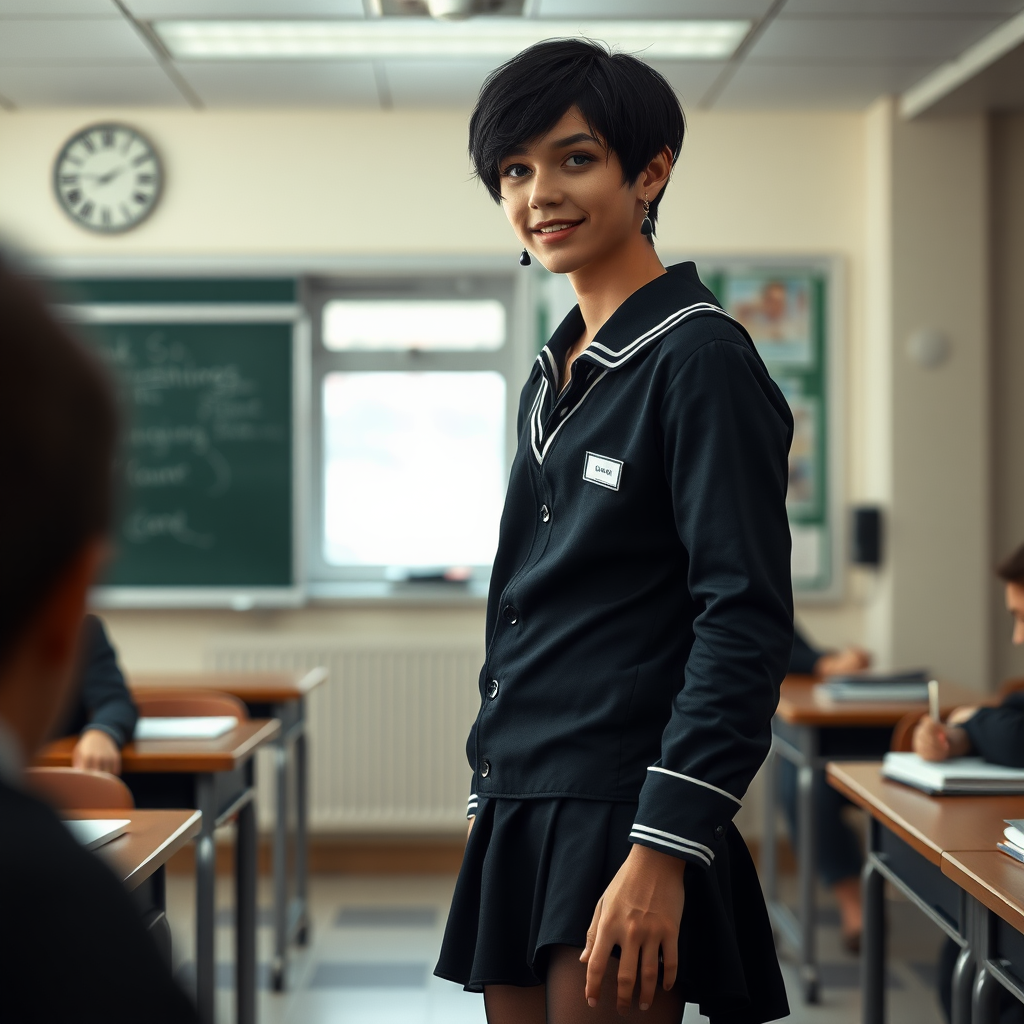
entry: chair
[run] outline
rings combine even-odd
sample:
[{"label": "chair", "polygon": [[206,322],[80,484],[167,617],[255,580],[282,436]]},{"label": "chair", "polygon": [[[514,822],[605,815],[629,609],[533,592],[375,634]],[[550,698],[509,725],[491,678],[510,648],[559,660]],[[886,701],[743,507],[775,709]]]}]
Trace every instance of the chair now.
[{"label": "chair", "polygon": [[120,778],[105,772],[58,767],[50,768],[28,768],[25,773],[26,787],[59,811],[68,811],[82,809],[133,809],[135,805],[131,791]]},{"label": "chair", "polygon": [[913,748],[912,743],[914,730],[920,719],[926,715],[928,711],[916,710],[907,713],[899,720],[894,728],[890,745],[890,750],[894,752],[912,752]]},{"label": "chair", "polygon": [[191,689],[180,687],[148,688],[132,689],[132,696],[141,717],[196,717],[231,716],[241,721],[249,719],[247,707],[240,699],[229,694],[200,688]]}]

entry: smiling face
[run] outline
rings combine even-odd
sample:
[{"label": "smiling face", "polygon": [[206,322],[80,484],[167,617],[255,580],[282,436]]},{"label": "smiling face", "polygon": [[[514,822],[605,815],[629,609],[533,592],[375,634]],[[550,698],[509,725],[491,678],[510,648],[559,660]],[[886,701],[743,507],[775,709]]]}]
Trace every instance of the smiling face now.
[{"label": "smiling face", "polygon": [[663,183],[651,190],[650,175],[644,171],[632,186],[626,184],[619,159],[597,138],[577,109],[572,107],[547,133],[503,157],[499,164],[502,204],[509,221],[523,245],[533,252],[549,272],[572,273],[592,263],[626,251],[630,246],[649,244],[640,233],[646,179],[652,200]]}]

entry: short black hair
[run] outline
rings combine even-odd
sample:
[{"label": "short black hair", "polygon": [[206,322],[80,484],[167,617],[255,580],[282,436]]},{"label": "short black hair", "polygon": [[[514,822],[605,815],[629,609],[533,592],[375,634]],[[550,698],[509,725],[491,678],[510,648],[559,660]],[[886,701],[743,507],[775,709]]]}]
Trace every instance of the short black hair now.
[{"label": "short black hair", "polygon": [[[677,161],[685,134],[685,118],[676,94],[663,76],[635,56],[611,51],[597,42],[580,39],[555,39],[532,45],[490,74],[484,83],[470,121],[470,155],[477,174],[495,201],[501,201],[499,163],[509,152],[545,134],[575,105],[589,125],[618,157],[623,169],[625,184],[632,185],[652,159],[667,145]],[[650,219],[655,224],[662,192],[650,202]]]},{"label": "short black hair", "polygon": [[999,578],[1008,583],[1024,585],[1024,545],[1022,545],[998,565],[996,571]]},{"label": "short black hair", "polygon": [[114,395],[103,367],[52,315],[41,290],[0,255],[0,487],[4,496],[0,503],[0,666],[13,651],[19,635],[45,601],[54,586],[87,542],[108,532],[112,513],[117,416]]}]

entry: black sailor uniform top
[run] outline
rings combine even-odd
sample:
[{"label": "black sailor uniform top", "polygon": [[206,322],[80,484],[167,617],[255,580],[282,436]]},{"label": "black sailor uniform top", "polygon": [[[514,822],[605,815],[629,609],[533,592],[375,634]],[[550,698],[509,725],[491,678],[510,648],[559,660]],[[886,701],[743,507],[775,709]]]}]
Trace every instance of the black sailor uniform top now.
[{"label": "black sailor uniform top", "polygon": [[708,868],[771,742],[770,724],[794,643],[789,528],[785,506],[792,413],[743,328],[725,313],[687,261],[644,286],[622,304],[577,359],[569,387],[559,396],[564,356],[585,330],[579,308],[572,309],[540,354],[520,398],[517,452],[511,470],[488,597],[486,659],[480,675],[481,706],[466,747],[474,778],[467,814],[474,815],[479,798],[575,798],[640,803],[628,839]]}]

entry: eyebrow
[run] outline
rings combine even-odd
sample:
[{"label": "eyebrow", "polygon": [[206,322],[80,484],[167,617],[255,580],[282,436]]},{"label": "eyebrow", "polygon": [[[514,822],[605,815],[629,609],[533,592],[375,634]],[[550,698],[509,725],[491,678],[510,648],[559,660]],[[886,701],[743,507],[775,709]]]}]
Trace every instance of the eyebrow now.
[{"label": "eyebrow", "polygon": [[[587,132],[578,132],[578,133],[556,140],[551,144],[551,148],[561,149],[583,142],[590,142],[600,146],[602,145],[599,139]],[[512,148],[506,152],[502,159],[506,159],[510,157],[523,155],[528,151],[525,143]]]}]

